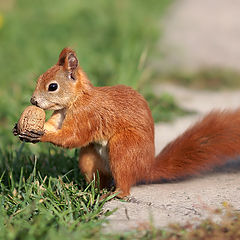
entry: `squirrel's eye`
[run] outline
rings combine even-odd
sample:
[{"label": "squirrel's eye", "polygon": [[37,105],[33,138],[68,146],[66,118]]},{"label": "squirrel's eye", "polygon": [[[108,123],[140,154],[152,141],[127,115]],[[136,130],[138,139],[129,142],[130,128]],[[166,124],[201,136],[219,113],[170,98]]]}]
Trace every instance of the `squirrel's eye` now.
[{"label": "squirrel's eye", "polygon": [[48,91],[56,91],[58,88],[58,84],[56,83],[51,83],[48,87]]}]

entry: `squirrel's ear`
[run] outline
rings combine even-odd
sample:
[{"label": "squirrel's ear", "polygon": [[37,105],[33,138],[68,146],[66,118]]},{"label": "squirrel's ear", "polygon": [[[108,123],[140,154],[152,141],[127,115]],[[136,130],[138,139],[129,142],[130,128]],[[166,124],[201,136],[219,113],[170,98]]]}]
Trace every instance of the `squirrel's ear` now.
[{"label": "squirrel's ear", "polygon": [[67,71],[72,72],[78,67],[78,60],[75,51],[69,48],[64,48],[61,52],[59,56],[59,59],[57,64],[64,67]]}]

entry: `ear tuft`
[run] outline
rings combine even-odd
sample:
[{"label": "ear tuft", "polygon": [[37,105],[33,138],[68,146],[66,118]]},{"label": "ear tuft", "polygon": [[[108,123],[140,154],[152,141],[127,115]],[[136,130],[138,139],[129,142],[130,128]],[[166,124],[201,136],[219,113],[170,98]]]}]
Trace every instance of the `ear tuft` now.
[{"label": "ear tuft", "polygon": [[64,48],[61,52],[59,56],[59,59],[57,64],[64,67],[67,71],[71,71],[75,70],[78,66],[78,60],[75,51],[70,48]]}]

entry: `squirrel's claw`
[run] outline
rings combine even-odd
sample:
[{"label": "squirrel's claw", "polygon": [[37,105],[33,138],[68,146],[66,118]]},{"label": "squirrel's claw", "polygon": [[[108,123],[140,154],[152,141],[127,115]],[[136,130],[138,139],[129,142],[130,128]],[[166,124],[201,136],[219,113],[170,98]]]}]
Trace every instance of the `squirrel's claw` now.
[{"label": "squirrel's claw", "polygon": [[19,135],[19,129],[18,131],[17,122],[12,130],[12,132],[15,136]]},{"label": "squirrel's claw", "polygon": [[27,142],[36,143],[40,141],[40,139],[35,138],[31,138],[31,137],[24,135],[26,136],[20,135],[19,134],[19,139],[24,142]]},{"label": "squirrel's claw", "polygon": [[19,137],[20,140],[26,142],[36,143],[40,141],[40,137],[36,137],[30,136],[26,134],[20,134]]},{"label": "squirrel's claw", "polygon": [[26,131],[20,134],[16,134],[19,135],[19,139],[22,141],[27,142],[36,143],[40,141],[40,137],[45,133],[42,131],[34,131],[30,130],[32,131]]},{"label": "squirrel's claw", "polygon": [[27,133],[25,134],[33,138],[37,138],[41,137],[44,133],[44,131],[40,131],[30,130],[32,131],[27,131],[23,134]]}]

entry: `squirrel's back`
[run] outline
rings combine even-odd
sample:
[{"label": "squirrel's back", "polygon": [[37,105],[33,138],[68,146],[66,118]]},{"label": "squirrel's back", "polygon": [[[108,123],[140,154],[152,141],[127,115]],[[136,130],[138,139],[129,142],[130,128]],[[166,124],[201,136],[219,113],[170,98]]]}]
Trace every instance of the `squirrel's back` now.
[{"label": "squirrel's back", "polygon": [[127,128],[136,128],[140,131],[144,131],[151,135],[152,142],[154,139],[154,123],[151,112],[145,99],[136,91],[130,87],[122,85],[115,85],[117,86],[99,87],[94,87],[95,93],[96,101],[100,102],[98,110],[99,114],[101,114],[101,110],[102,108],[103,119],[111,121],[111,124],[116,124],[116,128],[120,131]]}]

